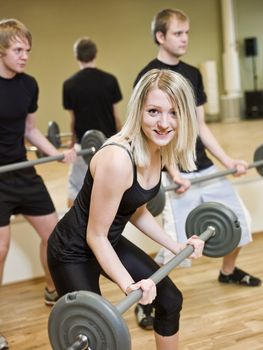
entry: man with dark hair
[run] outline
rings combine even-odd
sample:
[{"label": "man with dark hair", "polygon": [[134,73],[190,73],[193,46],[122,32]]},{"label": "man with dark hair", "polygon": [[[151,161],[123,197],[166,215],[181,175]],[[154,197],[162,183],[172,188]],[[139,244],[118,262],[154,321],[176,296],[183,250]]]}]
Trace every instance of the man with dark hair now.
[{"label": "man with dark hair", "polygon": [[[74,54],[80,66],[80,70],[64,82],[63,87],[63,105],[65,109],[69,111],[71,118],[71,125],[72,137],[71,144],[76,150],[80,149],[81,140],[86,131],[93,129],[101,131],[108,138],[120,130],[121,124],[118,114],[117,105],[122,98],[121,91],[117,79],[112,75],[96,67],[97,48],[95,43],[86,36],[77,40],[73,46]],[[82,186],[83,180],[87,170],[87,166],[80,156],[70,169],[68,187],[68,206],[71,207],[73,202]]]},{"label": "man with dark hair", "polygon": [[[205,122],[204,104],[207,102],[201,75],[198,69],[182,61],[181,57],[186,53],[188,46],[189,26],[189,19],[183,11],[176,9],[164,9],[155,16],[152,23],[152,34],[155,42],[158,46],[157,58],[153,60],[142,69],[136,79],[135,84],[148,71],[154,68],[163,69],[169,69],[181,74],[188,79],[194,90],[196,101],[196,112],[199,129],[199,135],[196,145],[196,161],[197,171],[184,174],[180,169],[170,168],[163,172],[163,185],[167,186],[175,182],[180,185],[179,190],[166,192],[166,204],[163,213],[163,223],[166,233],[181,243],[186,242],[185,221],[190,211],[202,202],[213,201],[222,203],[233,209],[239,219],[242,230],[242,235],[239,247],[224,258],[218,280],[222,283],[232,283],[245,286],[261,286],[261,280],[236,267],[236,261],[241,247],[252,241],[252,237],[250,225],[250,217],[244,205],[234,189],[230,181],[224,178],[219,178],[201,185],[190,187],[190,178],[195,178],[213,173],[217,171],[216,167],[207,155],[208,150],[225,168],[236,168],[235,177],[246,173],[247,165],[246,161],[232,159],[222,148]],[[135,310],[138,323],[143,329],[152,329],[154,317],[153,308],[148,306],[144,307],[138,304]],[[164,264],[172,258],[173,254],[166,249],[161,249],[156,258],[158,264]]]}]

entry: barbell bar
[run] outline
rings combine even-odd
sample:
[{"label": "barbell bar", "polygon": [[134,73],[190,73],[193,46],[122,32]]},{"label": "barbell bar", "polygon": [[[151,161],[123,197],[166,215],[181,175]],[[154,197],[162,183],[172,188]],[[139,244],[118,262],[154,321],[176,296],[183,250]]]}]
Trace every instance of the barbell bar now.
[{"label": "barbell bar", "polygon": [[[89,164],[91,159],[96,152],[102,145],[106,139],[104,135],[101,131],[95,130],[88,130],[83,136],[81,143],[81,150],[77,152],[77,156],[82,156],[86,163]],[[54,161],[59,161],[64,159],[64,155],[62,152],[61,154],[54,156],[43,157],[38,159],[26,161],[0,166],[0,174],[5,172],[17,170],[29,167]]]},{"label": "barbell bar", "polygon": [[[180,184],[174,183],[167,186],[161,186],[159,191],[157,194],[147,205],[148,210],[152,213],[153,216],[157,216],[161,214],[165,206],[165,192],[169,191],[176,190],[180,187]],[[212,174],[207,175],[195,178],[189,180],[192,185],[212,180],[218,178],[226,176],[231,174],[235,174],[238,170],[236,168],[232,168],[216,172]],[[263,144],[256,149],[253,160],[255,161],[248,165],[248,169],[256,168],[259,175],[263,176]]]},{"label": "barbell bar", "polygon": [[[49,339],[53,350],[82,350],[86,349],[95,350],[131,350],[131,341],[129,331],[127,325],[121,315],[128,310],[131,306],[139,301],[142,295],[142,290],[135,290],[127,296],[115,306],[108,301],[102,296],[92,292],[84,291],[79,291],[68,293],[59,299],[53,307],[50,314],[48,322],[48,329]],[[238,245],[241,235],[241,228],[237,217],[231,209],[222,204],[214,202],[208,202],[200,205],[190,212],[186,221],[186,229],[187,237],[191,237],[193,233],[199,236],[199,238],[205,241],[203,254],[207,256],[214,257],[224,256],[228,254]],[[150,278],[157,284],[173,270],[178,265],[186,258],[190,256],[194,250],[193,246],[189,245],[167,263],[158,269]]]}]

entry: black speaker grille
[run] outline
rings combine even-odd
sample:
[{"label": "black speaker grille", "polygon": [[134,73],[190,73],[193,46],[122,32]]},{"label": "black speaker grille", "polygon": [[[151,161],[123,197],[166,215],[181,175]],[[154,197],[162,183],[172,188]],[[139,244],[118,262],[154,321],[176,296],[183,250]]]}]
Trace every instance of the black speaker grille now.
[{"label": "black speaker grille", "polygon": [[257,56],[258,52],[257,51],[257,38],[255,37],[250,37],[252,38],[248,38],[244,39],[245,53],[246,56]]}]

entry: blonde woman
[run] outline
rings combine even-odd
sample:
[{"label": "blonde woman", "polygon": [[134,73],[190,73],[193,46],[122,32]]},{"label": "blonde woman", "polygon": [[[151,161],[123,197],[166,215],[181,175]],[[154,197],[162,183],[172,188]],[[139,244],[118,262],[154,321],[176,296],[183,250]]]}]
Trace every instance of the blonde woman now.
[{"label": "blonde woman", "polygon": [[[120,132],[108,140],[92,159],[82,187],[71,209],[60,221],[49,239],[48,250],[49,267],[56,287],[60,296],[76,290],[89,290],[100,294],[99,278],[100,274],[106,275],[119,286],[124,293],[128,294],[133,290],[141,288],[143,293],[140,303],[145,304],[153,302],[156,310],[154,327],[157,350],[177,350],[180,311],[182,307],[182,294],[167,276],[157,286],[149,278],[159,267],[146,253],[123,236],[125,225],[129,222],[149,237],[176,254],[185,247],[185,244],[179,244],[169,237],[147,209],[145,204],[157,194],[161,181],[161,169],[165,166],[171,166],[176,162],[186,170],[194,170],[194,152],[197,133],[194,98],[190,87],[185,79],[179,74],[166,70],[152,70],[142,77],[133,92],[129,104],[127,120]],[[192,236],[187,243],[194,246],[193,259],[202,256],[203,242],[196,236]]]}]

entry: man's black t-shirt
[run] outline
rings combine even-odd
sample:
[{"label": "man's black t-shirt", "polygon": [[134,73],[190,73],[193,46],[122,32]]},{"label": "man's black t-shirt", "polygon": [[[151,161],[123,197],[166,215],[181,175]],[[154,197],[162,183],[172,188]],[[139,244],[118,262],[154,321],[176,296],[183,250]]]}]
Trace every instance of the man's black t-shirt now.
[{"label": "man's black t-shirt", "polygon": [[16,74],[14,78],[10,79],[7,79],[0,77],[0,165],[9,164],[22,161],[26,159],[26,150],[24,144],[25,120],[27,115],[36,111],[38,107],[37,103],[39,90],[36,80],[32,77],[24,73]]},{"label": "man's black t-shirt", "polygon": [[77,140],[80,144],[82,137],[87,130],[94,129],[102,131],[106,137],[109,137],[116,133],[116,126],[113,111],[113,105],[121,100],[122,96],[117,79],[112,75],[96,68],[83,68],[64,82],[63,87],[63,105],[65,109],[74,111],[75,120],[75,131],[77,136]]}]

